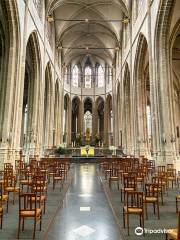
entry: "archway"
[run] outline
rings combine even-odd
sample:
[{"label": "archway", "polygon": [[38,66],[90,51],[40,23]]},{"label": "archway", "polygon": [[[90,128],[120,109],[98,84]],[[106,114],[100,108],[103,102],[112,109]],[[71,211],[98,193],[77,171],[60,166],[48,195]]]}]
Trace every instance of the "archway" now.
[{"label": "archway", "polygon": [[135,133],[136,141],[136,150],[138,155],[149,155],[152,149],[152,137],[151,124],[152,126],[151,119],[151,106],[150,91],[151,91],[150,87],[149,64],[149,53],[147,41],[143,34],[140,34],[138,43],[137,47],[136,58],[135,57],[136,66],[134,74],[135,78],[135,94],[136,108],[135,125],[136,131],[135,129],[136,135]]},{"label": "archway", "polygon": [[106,99],[106,103],[107,115],[105,118],[105,121],[107,121],[106,127],[107,125],[107,130],[105,131],[105,135],[107,135],[107,145],[113,145],[113,118],[112,103],[112,97],[109,93]]},{"label": "archway", "polygon": [[19,49],[21,44],[19,36],[19,26],[18,11],[17,6],[15,0],[2,0],[0,6],[0,97],[1,95],[0,102],[0,143],[6,144],[10,147],[17,146],[19,143],[19,135],[17,140],[16,134],[19,127],[18,124],[17,116],[19,113],[19,109],[16,104],[18,87],[19,81],[16,80],[19,79],[19,67],[18,65],[20,53],[16,50]]},{"label": "archway", "polygon": [[105,109],[104,99],[102,97],[98,97],[96,101],[97,115],[97,133],[100,137],[100,138],[103,142],[104,140],[105,135],[108,136],[108,129],[106,133],[105,134],[104,127],[104,107]]},{"label": "archway", "polygon": [[66,93],[64,97],[64,105],[63,122],[63,142],[67,144],[70,144],[71,140],[71,114],[72,114],[70,110],[71,110],[70,107],[70,98],[68,94]]},{"label": "archway", "polygon": [[61,134],[60,129],[61,115],[61,111],[60,111],[61,109],[60,104],[61,106],[60,97],[60,92],[59,79],[56,80],[55,89],[55,97],[54,114],[54,119],[53,136],[53,146],[58,146],[56,145],[60,144]]},{"label": "archway", "polygon": [[27,43],[26,51],[25,74],[24,78],[23,101],[22,111],[21,134],[21,147],[23,147],[26,149],[30,147],[31,147],[32,150],[36,146],[38,137],[37,135],[38,129],[38,124],[37,120],[38,116],[38,107],[39,107],[38,103],[40,75],[40,69],[41,63],[39,53],[39,45],[36,33],[34,31],[30,36]]},{"label": "archway", "polygon": [[52,99],[51,95],[52,91],[52,75],[51,66],[49,62],[48,63],[45,70],[45,77],[44,94],[44,107],[43,130],[43,144],[44,148],[48,148],[50,146],[51,142],[51,136],[53,137],[54,133],[55,132],[51,132],[51,127],[50,129],[51,121],[51,109],[53,106],[53,104],[51,104]]},{"label": "archway", "polygon": [[126,153],[128,153],[130,152],[131,138],[131,100],[130,77],[130,73],[128,64],[126,62],[125,67],[124,73],[123,88],[123,106],[122,123],[122,146]]},{"label": "archway", "polygon": [[172,36],[171,47],[170,52],[171,50],[170,57],[171,55],[170,62],[170,66],[172,66],[171,72],[173,84],[173,104],[174,116],[175,134],[171,136],[171,140],[172,144],[174,141],[176,144],[176,152],[179,156],[180,152],[180,20],[179,20],[176,25]]},{"label": "archway", "polygon": [[74,97],[72,101],[72,125],[71,132],[72,130],[71,134],[72,132],[71,137],[73,142],[77,141],[76,140],[77,134],[80,134],[80,122],[81,124],[80,115],[80,101],[79,97]]},{"label": "archway", "polygon": [[84,129],[85,136],[84,139],[85,143],[91,143],[92,139],[93,124],[92,119],[92,110],[93,104],[91,98],[87,97],[84,101]]}]

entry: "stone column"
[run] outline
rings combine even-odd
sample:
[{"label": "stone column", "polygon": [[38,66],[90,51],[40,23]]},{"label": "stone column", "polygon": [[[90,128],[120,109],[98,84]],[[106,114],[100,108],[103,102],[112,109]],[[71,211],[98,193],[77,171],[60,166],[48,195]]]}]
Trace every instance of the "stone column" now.
[{"label": "stone column", "polygon": [[97,134],[98,128],[97,130],[98,120],[98,116],[96,102],[93,102],[92,105],[92,136],[94,140],[94,136]]},{"label": "stone column", "polygon": [[108,140],[109,136],[108,138],[109,131],[109,127],[108,129],[109,122],[108,109],[108,105],[107,101],[105,101],[104,106],[104,145],[107,146],[108,146],[109,142],[108,144],[109,141]]},{"label": "stone column", "polygon": [[81,100],[79,104],[79,108],[78,121],[78,133],[82,133],[80,134],[83,135],[84,129],[84,104],[82,100]]},{"label": "stone column", "polygon": [[69,100],[68,104],[67,117],[67,142],[68,146],[71,146],[71,131],[72,117],[72,103],[70,99]]}]

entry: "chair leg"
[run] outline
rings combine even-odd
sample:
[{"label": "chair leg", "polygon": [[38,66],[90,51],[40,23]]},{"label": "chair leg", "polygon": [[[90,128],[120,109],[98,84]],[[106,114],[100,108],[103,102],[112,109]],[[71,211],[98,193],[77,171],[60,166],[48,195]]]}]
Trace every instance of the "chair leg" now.
[{"label": "chair leg", "polygon": [[176,196],[176,213],[178,213],[178,201]]},{"label": "chair leg", "polygon": [[143,233],[143,237],[145,235],[144,228],[144,213],[142,213],[141,217],[142,215],[142,223]]},{"label": "chair leg", "polygon": [[18,234],[17,238],[19,239],[20,231],[21,219],[19,216],[18,230]]},{"label": "chair leg", "polygon": [[148,219],[147,204],[145,201],[145,209],[146,219]]},{"label": "chair leg", "polygon": [[36,216],[34,219],[34,226],[33,235],[33,239],[35,239],[35,235],[36,227]]},{"label": "chair leg", "polygon": [[7,204],[6,211],[8,214],[8,209],[9,197],[7,200]]},{"label": "chair leg", "polygon": [[159,210],[159,202],[157,202],[157,211],[158,219],[160,219]]},{"label": "chair leg", "polygon": [[2,230],[3,218],[3,213],[2,211],[1,220],[1,228]]},{"label": "chair leg", "polygon": [[46,200],[44,200],[44,213],[45,215],[46,207]]},{"label": "chair leg", "polygon": [[125,221],[126,223],[125,218],[125,212],[123,207],[123,226],[125,229]]},{"label": "chair leg", "polygon": [[25,222],[23,217],[22,229],[23,232],[24,230],[24,228]]},{"label": "chair leg", "polygon": [[154,215],[156,213],[155,208],[155,202],[153,203]]},{"label": "chair leg", "polygon": [[129,235],[129,214],[127,212],[126,216],[127,214],[127,221],[128,233],[128,237]]},{"label": "chair leg", "polygon": [[40,221],[40,232],[42,228],[42,214],[41,212]]}]

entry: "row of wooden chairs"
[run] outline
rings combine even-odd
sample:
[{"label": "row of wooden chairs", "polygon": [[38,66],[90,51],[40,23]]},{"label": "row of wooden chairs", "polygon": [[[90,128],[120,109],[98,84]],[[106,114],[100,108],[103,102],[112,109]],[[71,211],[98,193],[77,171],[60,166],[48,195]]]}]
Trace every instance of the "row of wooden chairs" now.
[{"label": "row of wooden chairs", "polygon": [[[112,188],[112,182],[116,182],[118,190],[120,190],[121,199],[124,203],[123,212],[123,216],[124,228],[127,221],[128,231],[129,236],[129,215],[135,214],[140,216],[140,226],[144,228],[144,212],[148,220],[148,215],[147,206],[149,203],[153,205],[154,214],[157,214],[157,218],[160,219],[160,212],[159,210],[160,206],[159,201],[161,198],[161,203],[164,204],[164,194],[167,193],[168,195],[168,190],[170,187],[170,182],[173,189],[175,186],[179,187],[178,182],[180,178],[180,174],[176,170],[173,164],[168,164],[165,166],[161,166],[155,167],[155,162],[151,160],[146,159],[124,158],[116,158],[112,159],[102,159],[100,163],[100,168],[105,177],[109,184],[109,187]],[[180,195],[176,195],[176,211],[178,214],[178,204],[180,200]]]},{"label": "row of wooden chairs", "polygon": [[36,224],[40,220],[40,230],[42,223],[42,214],[46,212],[47,189],[52,177],[53,190],[58,182],[60,182],[60,190],[63,188],[63,183],[67,177],[67,173],[70,168],[70,162],[67,158],[64,162],[64,160],[54,159],[50,159],[46,158],[41,161],[37,161],[36,159],[32,159],[29,164],[25,164],[23,160],[16,161],[15,168],[15,172],[11,164],[4,164],[4,170],[0,172],[0,207],[1,229],[3,224],[3,205],[5,201],[7,204],[7,211],[8,213],[9,194],[13,192],[13,205],[15,201],[15,197],[19,192],[19,216],[18,235],[18,239],[19,237],[22,223],[22,230],[24,230],[24,222],[26,218],[33,218],[34,222],[33,239],[35,238]]}]

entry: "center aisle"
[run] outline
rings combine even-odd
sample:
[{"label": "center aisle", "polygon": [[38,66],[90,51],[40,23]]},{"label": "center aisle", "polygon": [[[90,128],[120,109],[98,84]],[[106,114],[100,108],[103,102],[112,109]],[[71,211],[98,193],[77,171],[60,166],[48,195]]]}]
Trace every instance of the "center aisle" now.
[{"label": "center aisle", "polygon": [[64,207],[60,210],[55,218],[54,223],[52,227],[49,232],[48,237],[49,240],[95,240],[119,240],[121,239],[118,227],[115,221],[107,200],[104,192],[96,172],[97,164],[74,164],[74,178],[71,186],[68,192],[64,201]]}]

